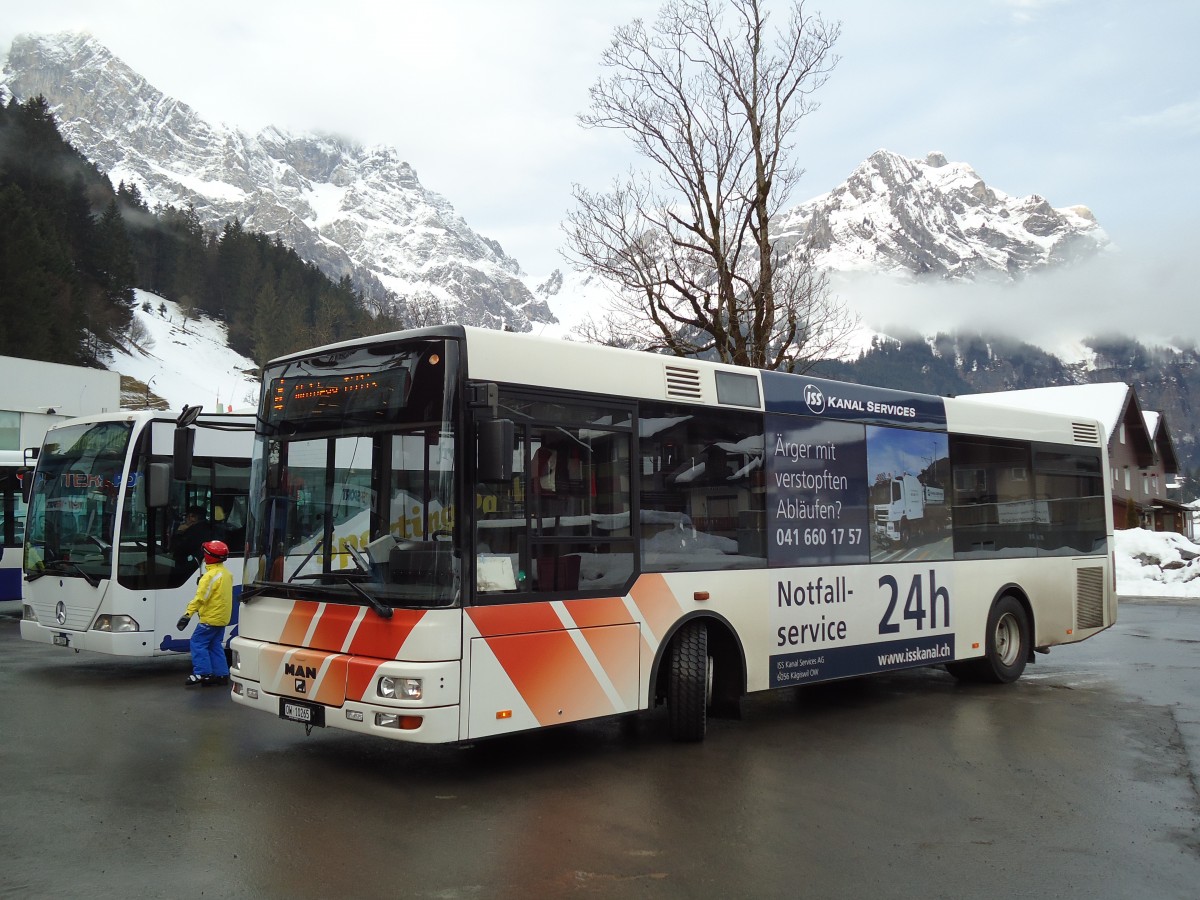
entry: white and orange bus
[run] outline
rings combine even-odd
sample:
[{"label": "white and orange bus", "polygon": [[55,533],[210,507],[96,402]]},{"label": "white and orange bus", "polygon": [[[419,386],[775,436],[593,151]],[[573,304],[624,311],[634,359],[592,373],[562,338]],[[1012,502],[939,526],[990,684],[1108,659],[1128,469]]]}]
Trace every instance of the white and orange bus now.
[{"label": "white and orange bus", "polygon": [[[252,476],[240,634],[232,643],[234,701],[310,727],[331,727],[417,742],[459,742],[666,705],[670,734],[678,740],[701,740],[709,714],[736,713],[742,694],[916,666],[943,666],[958,678],[1005,683],[1018,678],[1036,651],[1084,639],[1112,625],[1116,617],[1106,447],[1100,424],[1085,418],[1015,411],[973,402],[499,332],[449,326],[369,337],[280,358],[265,369]],[[920,514],[888,531],[875,528],[877,512],[905,477],[922,486]]]}]

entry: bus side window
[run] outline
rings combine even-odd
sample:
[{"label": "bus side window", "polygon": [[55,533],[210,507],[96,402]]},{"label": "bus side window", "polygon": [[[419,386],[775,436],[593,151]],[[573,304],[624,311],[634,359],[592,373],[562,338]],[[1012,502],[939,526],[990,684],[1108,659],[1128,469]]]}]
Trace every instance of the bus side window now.
[{"label": "bus side window", "polygon": [[973,558],[1000,555],[1036,555],[1038,520],[1041,513],[1032,493],[1032,483],[1028,476],[1031,465],[1029,446],[1008,440],[977,437],[950,436],[950,451],[954,490],[953,527],[955,556]]},{"label": "bus side window", "polygon": [[626,584],[633,574],[634,542],[630,520],[632,479],[631,462],[631,409],[555,400],[505,398],[500,403],[514,418],[514,472],[511,484],[476,484],[476,590],[482,595],[493,593],[612,591]]},{"label": "bus side window", "polygon": [[645,402],[639,413],[640,448],[639,477],[641,514],[640,531],[643,567],[649,571],[670,571],[715,568],[754,568],[766,564],[765,522],[766,494],[762,467],[764,446],[762,416],[741,411]]}]

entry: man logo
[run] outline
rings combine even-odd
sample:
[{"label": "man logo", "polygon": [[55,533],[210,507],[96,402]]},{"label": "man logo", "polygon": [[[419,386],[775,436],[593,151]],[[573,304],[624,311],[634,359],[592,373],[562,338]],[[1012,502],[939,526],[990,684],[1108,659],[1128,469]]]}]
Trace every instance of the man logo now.
[{"label": "man logo", "polygon": [[301,694],[306,693],[306,683],[304,679],[300,678],[295,678],[295,692]]},{"label": "man logo", "polygon": [[804,400],[809,410],[815,415],[819,415],[823,413],[825,408],[825,399],[822,392],[816,385],[809,384],[804,387]]}]

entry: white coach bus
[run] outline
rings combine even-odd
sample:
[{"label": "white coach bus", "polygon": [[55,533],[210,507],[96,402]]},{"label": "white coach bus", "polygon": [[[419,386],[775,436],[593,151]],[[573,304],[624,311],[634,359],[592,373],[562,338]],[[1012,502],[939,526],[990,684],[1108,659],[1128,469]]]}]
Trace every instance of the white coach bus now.
[{"label": "white coach bus", "polygon": [[73,417],[116,410],[121,403],[120,375],[115,372],[0,355],[0,383],[4,388],[0,395],[0,614],[20,614],[22,610],[22,549],[24,538],[25,510],[23,478],[33,465],[26,460],[26,450],[40,446],[47,428]]},{"label": "white coach bus", "polygon": [[[1104,434],[1095,420],[994,408],[985,404],[520,335],[448,326],[369,337],[280,358],[265,368],[252,477],[240,633],[232,642],[234,701],[288,720],[418,742],[458,742],[666,705],[670,733],[678,740],[701,740],[708,716],[735,711],[743,694],[917,666],[941,665],[957,678],[1005,683],[1017,679],[1036,652],[1088,638],[1115,622],[1111,520]],[[901,543],[879,534],[872,516],[906,474],[945,495]]]},{"label": "white coach bus", "polygon": [[[229,566],[239,584],[244,551],[253,415],[201,414],[199,407],[189,407],[176,418],[154,411],[128,411],[76,418],[48,430],[31,473],[24,547],[24,594],[20,635],[25,639],[68,648],[128,656],[150,656],[189,651],[194,618],[182,634],[174,626],[193,594],[200,567],[199,541],[220,537],[231,547]],[[180,530],[191,512],[191,528]]]}]

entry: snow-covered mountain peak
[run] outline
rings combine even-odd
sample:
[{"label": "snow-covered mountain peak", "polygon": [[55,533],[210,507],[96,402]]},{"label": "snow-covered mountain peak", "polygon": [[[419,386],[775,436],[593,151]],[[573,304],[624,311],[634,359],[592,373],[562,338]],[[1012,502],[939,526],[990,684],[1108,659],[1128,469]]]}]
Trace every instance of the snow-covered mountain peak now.
[{"label": "snow-covered mountain peak", "polygon": [[445,198],[423,187],[414,170],[393,147],[365,147],[332,135],[300,135],[269,126],[255,135],[204,120],[186,104],[160,92],[89,35],[68,33],[56,35],[24,35],[14,41],[0,80],[0,87],[20,101],[42,94],[51,105],[66,139],[117,182],[134,183],[150,205],[194,206],[202,224],[216,231],[236,217],[246,228],[277,236],[335,280],[349,274],[359,289],[374,301],[403,298],[408,304],[440,309],[443,316],[468,324],[528,331],[534,322],[553,322],[553,313],[522,283],[520,263],[505,254],[498,243],[475,233]]},{"label": "snow-covered mountain peak", "polygon": [[924,160],[911,159],[884,149],[875,151],[836,188],[778,216],[775,226],[780,239],[790,242],[807,241],[817,252],[817,265],[836,272],[880,272],[911,277],[930,276],[967,279],[990,278],[1013,279],[1034,269],[1066,263],[1097,253],[1108,245],[1108,238],[1087,207],[1054,208],[1038,194],[1018,199],[988,185],[969,164],[949,161],[940,151],[930,152]]}]

